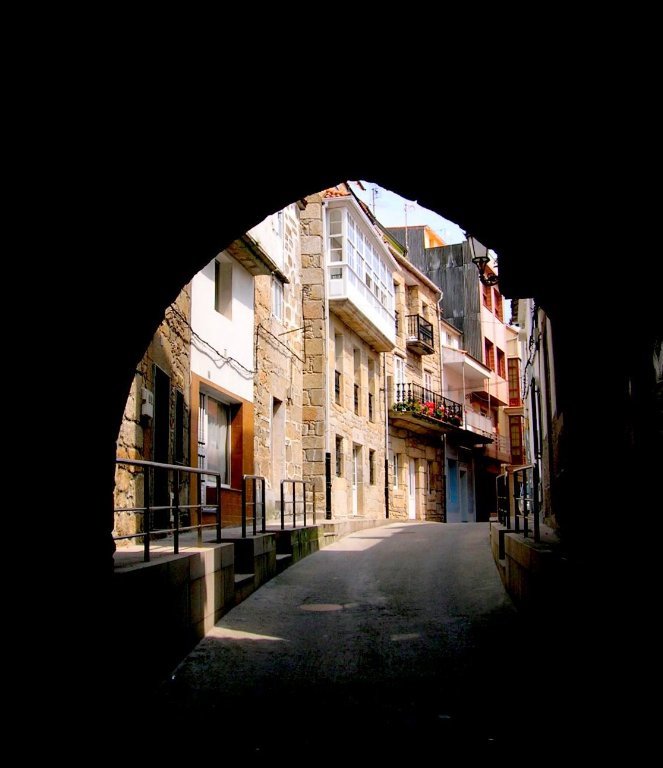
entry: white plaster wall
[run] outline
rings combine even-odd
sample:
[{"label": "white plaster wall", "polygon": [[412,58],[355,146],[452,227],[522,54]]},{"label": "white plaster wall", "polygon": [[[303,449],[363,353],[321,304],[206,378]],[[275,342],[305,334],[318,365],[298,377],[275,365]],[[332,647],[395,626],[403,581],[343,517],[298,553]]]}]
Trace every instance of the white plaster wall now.
[{"label": "white plaster wall", "polygon": [[206,345],[194,336],[192,340],[191,359],[191,371],[221,387],[230,393],[248,401],[253,401],[253,365],[254,295],[253,277],[237,262],[224,252],[220,257],[223,261],[232,263],[233,270],[232,315],[231,319],[215,310],[215,268],[213,260],[192,279],[191,324],[194,332],[212,347]]},{"label": "white plaster wall", "polygon": [[[253,239],[257,241],[268,256],[283,270],[284,264],[283,229],[285,225],[284,216],[284,212],[278,212],[269,216],[260,223],[247,232]],[[279,216],[280,218],[280,231],[279,228]]]}]

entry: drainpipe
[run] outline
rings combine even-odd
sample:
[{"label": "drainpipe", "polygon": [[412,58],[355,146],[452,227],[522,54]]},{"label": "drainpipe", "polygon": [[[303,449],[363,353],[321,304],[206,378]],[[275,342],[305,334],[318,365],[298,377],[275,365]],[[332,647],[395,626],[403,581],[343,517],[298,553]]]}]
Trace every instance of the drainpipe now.
[{"label": "drainpipe", "polygon": [[385,423],[385,447],[384,470],[384,486],[385,508],[385,518],[389,520],[389,453],[388,448],[389,444],[388,421],[388,399],[387,386],[386,363],[386,352],[383,352],[383,371]]},{"label": "drainpipe", "polygon": [[325,519],[332,519],[331,496],[332,487],[331,468],[330,435],[330,426],[329,422],[330,408],[329,366],[330,362],[328,354],[330,333],[331,329],[330,324],[328,296],[328,272],[326,260],[326,217],[324,200],[321,206],[322,228],[322,235],[321,262],[323,273],[323,325],[326,329],[323,347],[324,351],[324,361],[323,370],[325,393],[324,418],[325,462]]}]

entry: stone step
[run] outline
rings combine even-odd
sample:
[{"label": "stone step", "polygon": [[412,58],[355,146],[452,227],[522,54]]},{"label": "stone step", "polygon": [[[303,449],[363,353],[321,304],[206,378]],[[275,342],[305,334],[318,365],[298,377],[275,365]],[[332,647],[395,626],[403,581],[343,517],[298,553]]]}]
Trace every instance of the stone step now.
[{"label": "stone step", "polygon": [[292,553],[284,553],[280,554],[276,553],[276,563],[277,573],[281,573],[283,571],[292,564]]},{"label": "stone step", "polygon": [[251,595],[255,589],[255,574],[251,573],[234,573],[234,588],[235,606]]}]

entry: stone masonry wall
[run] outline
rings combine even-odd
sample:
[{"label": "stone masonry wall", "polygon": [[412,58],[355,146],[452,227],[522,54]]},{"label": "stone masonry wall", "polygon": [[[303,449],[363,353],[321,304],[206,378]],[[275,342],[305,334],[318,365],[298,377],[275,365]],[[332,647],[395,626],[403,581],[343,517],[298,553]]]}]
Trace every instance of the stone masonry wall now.
[{"label": "stone masonry wall", "polygon": [[[280,515],[280,482],[284,479],[302,480],[303,470],[302,433],[302,375],[304,355],[304,337],[303,324],[299,208],[293,204],[283,210],[283,271],[290,282],[283,287],[283,319],[279,320],[272,312],[272,285],[274,278],[270,276],[255,277],[255,337],[254,436],[255,474],[266,477],[267,518],[274,518]],[[274,399],[279,400],[285,410],[285,430],[280,439],[276,434],[272,422]]]},{"label": "stone masonry wall", "polygon": [[[357,500],[357,515],[373,519],[386,517],[384,495],[385,421],[382,367],[382,355],[376,352],[338,317],[331,313],[329,348],[329,378],[333,383],[337,360],[341,366],[341,386],[340,403],[337,403],[333,386],[330,399],[329,427],[332,458],[332,511],[334,519],[353,515],[353,450],[356,445],[359,449],[360,462],[358,467]],[[342,439],[341,477],[336,474],[336,437]],[[355,413],[354,383],[359,383],[359,414]],[[355,379],[355,350],[359,351],[360,362],[359,381]],[[369,420],[368,391],[373,391],[373,420]],[[374,479],[370,483],[370,450],[374,451]],[[337,337],[344,347],[337,359],[338,352],[335,347]],[[369,359],[373,364],[373,378],[369,381]]]},{"label": "stone masonry wall", "polygon": [[[433,428],[429,434],[420,434],[389,424],[390,517],[399,520],[408,518],[408,498],[409,460],[414,459],[415,466],[416,519],[444,522],[445,518],[445,506],[444,447],[441,433]],[[396,287],[396,308],[400,319],[394,352],[387,355],[387,384],[390,407],[394,400],[393,357],[397,355],[404,359],[404,372],[405,382],[424,386],[424,375],[427,370],[431,377],[431,390],[441,394],[440,342],[437,312],[437,297],[434,291],[422,282],[415,285],[406,285],[404,277],[405,265],[403,272],[395,273],[394,280]],[[433,325],[435,352],[429,355],[419,355],[408,350],[406,340],[406,315],[421,315]],[[396,488],[394,481],[393,453],[400,456],[399,476]],[[428,461],[430,463],[430,493],[427,492]],[[410,277],[416,277],[415,272],[410,272]]]},{"label": "stone masonry wall", "polygon": [[317,509],[320,517],[324,515],[326,494],[325,481],[325,407],[326,398],[325,361],[328,357],[326,328],[327,322],[324,312],[324,264],[322,234],[322,194],[316,193],[306,198],[306,207],[300,213],[303,320],[305,325],[304,340],[305,363],[303,373],[302,434],[303,458],[303,479],[314,483]]},{"label": "stone masonry wall", "polygon": [[[141,417],[141,389],[146,388],[154,393],[154,364],[159,367],[171,378],[170,397],[169,461],[173,463],[175,456],[175,442],[176,392],[181,391],[184,399],[184,463],[189,465],[190,383],[190,328],[191,298],[190,285],[186,285],[167,311],[164,318],[136,369],[136,373],[130,389],[117,441],[117,457],[152,460],[153,454],[152,436],[153,432],[152,420]],[[119,465],[116,470],[114,502],[116,508],[138,507],[144,504],[143,472],[135,468]],[[114,535],[128,535],[142,530],[142,515],[116,511]],[[186,480],[181,492],[181,503],[186,503],[188,498],[188,480]]]}]

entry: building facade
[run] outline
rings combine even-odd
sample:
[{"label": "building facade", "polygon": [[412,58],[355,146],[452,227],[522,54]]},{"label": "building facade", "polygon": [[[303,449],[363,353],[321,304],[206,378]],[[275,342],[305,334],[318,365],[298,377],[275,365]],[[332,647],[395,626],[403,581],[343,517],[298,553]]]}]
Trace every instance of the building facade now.
[{"label": "building facade", "polygon": [[268,519],[280,515],[281,480],[303,480],[302,418],[303,390],[302,378],[305,364],[303,301],[301,273],[300,215],[303,205],[300,201],[270,216],[249,233],[270,257],[279,271],[255,277],[254,358],[254,473],[266,479],[266,510]]},{"label": "building facade", "polygon": [[[504,301],[497,285],[486,285],[478,279],[477,269],[472,259],[476,254],[491,256],[483,245],[472,239],[459,244],[423,248],[413,256],[413,262],[442,290],[444,297],[441,336],[444,348],[442,357],[445,376],[445,391],[449,396],[458,398],[464,405],[464,428],[478,437],[474,443],[464,437],[460,443],[452,438],[447,444],[447,502],[451,519],[486,521],[496,510],[496,480],[504,465],[512,464],[511,434],[522,415],[518,410],[520,404],[512,391],[510,400],[509,375],[519,370],[518,331],[510,326],[506,317]],[[492,258],[486,268],[486,276],[496,273]]]},{"label": "building facade", "polygon": [[[191,302],[190,286],[186,285],[170,306],[136,369],[127,400],[117,441],[116,455],[120,458],[145,460],[168,464],[189,465],[190,385],[190,324]],[[145,506],[144,477],[142,470],[130,465],[118,465],[116,469],[114,503],[115,509],[114,536],[129,536],[143,530],[142,516],[133,510]],[[149,501],[152,506],[169,507],[174,493],[173,479],[166,470],[154,470]],[[167,509],[154,512],[153,527],[170,528],[170,514]],[[188,498],[188,484],[185,479],[180,491],[184,503]]]}]

